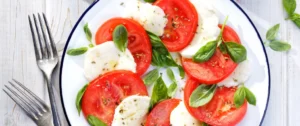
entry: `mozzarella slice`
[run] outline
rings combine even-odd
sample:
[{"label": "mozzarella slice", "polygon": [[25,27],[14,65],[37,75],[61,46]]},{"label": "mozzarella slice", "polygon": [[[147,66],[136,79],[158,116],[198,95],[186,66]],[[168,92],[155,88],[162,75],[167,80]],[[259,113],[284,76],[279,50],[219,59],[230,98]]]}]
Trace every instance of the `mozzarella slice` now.
[{"label": "mozzarella slice", "polygon": [[181,101],[177,107],[171,112],[170,118],[170,122],[172,126],[200,126],[201,124],[201,122],[197,120],[192,116],[190,114],[186,108],[183,102]]},{"label": "mozzarella slice", "polygon": [[124,52],[119,51],[119,50],[114,44],[112,41],[109,41],[96,46],[90,49],[87,53],[85,57],[84,64],[84,71],[86,78],[90,81],[94,79],[100,75],[113,70],[128,70],[134,72],[136,72],[136,64],[132,55],[128,49]]},{"label": "mozzarella slice", "polygon": [[124,99],[118,106],[115,110],[114,118],[112,124],[112,126],[139,126],[143,124],[145,120],[149,109],[150,101],[150,97],[146,96],[141,96],[133,95],[135,96],[130,96]]},{"label": "mozzarella slice", "polygon": [[209,42],[217,39],[218,36],[220,32],[219,26],[218,28],[219,19],[216,13],[216,10],[210,0],[190,0],[190,1],[195,7],[198,13],[199,20],[198,23],[199,25],[197,29],[197,33],[195,34],[194,38],[190,44],[180,52],[183,57],[188,58],[192,58],[201,47],[205,45]]},{"label": "mozzarella slice", "polygon": [[238,64],[237,68],[236,68],[232,74],[222,81],[218,83],[218,86],[222,86],[229,87],[237,86],[242,83],[243,83],[248,80],[249,77],[251,73],[250,66],[250,61],[248,60],[246,60]]},{"label": "mozzarella slice", "polygon": [[151,32],[159,36],[162,36],[164,32],[164,28],[166,25],[168,21],[163,10],[160,8],[151,4],[139,1],[140,0],[127,0],[124,4],[125,7],[123,17],[130,18],[134,19],[135,20],[141,24],[146,30]]}]

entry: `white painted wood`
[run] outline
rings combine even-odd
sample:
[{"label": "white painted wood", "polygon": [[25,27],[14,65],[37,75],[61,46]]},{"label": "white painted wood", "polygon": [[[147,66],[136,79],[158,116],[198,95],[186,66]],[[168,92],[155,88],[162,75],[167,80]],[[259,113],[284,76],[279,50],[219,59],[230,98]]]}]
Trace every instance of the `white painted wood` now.
[{"label": "white painted wood", "polygon": [[[52,31],[59,50],[62,51],[63,47],[72,28],[80,16],[93,0],[0,0],[0,36],[1,40],[0,51],[0,88],[2,89],[12,77],[22,82],[29,88],[44,100],[48,100],[47,91],[43,77],[35,62],[32,40],[27,19],[28,14],[43,12],[45,13],[51,26]],[[277,23],[281,23],[281,33],[279,39],[286,40],[292,44],[293,49],[286,53],[275,52],[267,48],[271,70],[271,95],[268,109],[263,126],[295,126],[300,125],[300,119],[299,96],[300,84],[297,83],[300,76],[300,53],[300,30],[290,21],[283,20],[286,16],[281,3],[282,0],[238,0],[241,6],[247,11],[257,27],[263,39],[268,28]],[[30,126],[35,125],[10,98],[2,91],[0,93],[0,126],[22,126],[26,125]],[[59,94],[59,83],[58,70],[54,73],[55,86]],[[67,125],[61,108],[61,116],[65,125]],[[297,12],[300,12],[300,0],[297,0],[298,4]],[[60,103],[59,96],[57,101]]]}]

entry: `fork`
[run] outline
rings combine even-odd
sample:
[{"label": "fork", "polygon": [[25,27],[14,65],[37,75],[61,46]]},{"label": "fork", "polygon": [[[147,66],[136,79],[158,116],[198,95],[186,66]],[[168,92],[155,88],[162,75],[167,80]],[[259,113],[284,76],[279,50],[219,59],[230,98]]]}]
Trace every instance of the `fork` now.
[{"label": "fork", "polygon": [[[4,92],[20,106],[27,115],[28,116],[39,126],[50,126],[52,123],[51,112],[48,106],[37,96],[22,84],[14,79],[13,80],[12,82],[8,81],[8,82],[11,86],[10,87],[6,85],[5,86],[6,89],[3,89]],[[17,86],[13,83],[15,83],[19,86]],[[14,90],[11,88],[12,86],[14,89]]]},{"label": "fork", "polygon": [[[61,126],[58,113],[56,104],[55,99],[53,85],[51,82],[52,73],[58,63],[58,56],[57,52],[51,32],[46,17],[43,12],[42,17],[43,15],[43,21],[40,15],[39,13],[38,16],[38,22],[35,15],[33,14],[34,25],[33,24],[29,15],[28,18],[32,35],[37,64],[38,66],[41,70],[46,78],[49,96],[51,107],[53,119],[53,124],[56,126]],[[36,31],[34,30],[33,26],[35,26]],[[36,35],[38,39],[36,41]],[[44,27],[46,27],[46,31],[45,29]],[[39,24],[40,26],[37,25]]]}]

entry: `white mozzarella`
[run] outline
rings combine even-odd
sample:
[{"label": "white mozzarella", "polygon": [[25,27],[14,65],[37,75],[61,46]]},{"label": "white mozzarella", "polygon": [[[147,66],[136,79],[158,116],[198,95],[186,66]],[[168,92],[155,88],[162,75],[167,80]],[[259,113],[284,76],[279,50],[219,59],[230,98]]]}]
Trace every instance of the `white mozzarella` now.
[{"label": "white mozzarella", "polygon": [[190,44],[180,52],[183,57],[188,58],[192,58],[201,47],[205,45],[209,42],[217,39],[218,36],[220,32],[220,28],[218,27],[219,19],[217,15],[216,10],[210,0],[190,0],[190,1],[195,7],[198,13],[198,17],[199,19],[198,23],[199,25],[197,29],[197,33],[195,34],[194,38]]},{"label": "white mozzarella", "polygon": [[139,126],[144,123],[145,120],[149,109],[150,101],[150,97],[146,96],[141,96],[133,95],[135,96],[130,96],[124,99],[118,106],[115,110],[114,118],[112,124],[112,126]]},{"label": "white mozzarella", "polygon": [[190,114],[186,108],[183,102],[181,101],[177,107],[171,112],[170,118],[170,122],[172,126],[200,126],[201,124],[201,122],[196,119],[192,116]]},{"label": "white mozzarella", "polygon": [[236,68],[232,74],[222,81],[218,83],[218,86],[222,86],[229,87],[237,86],[242,83],[243,83],[248,80],[249,77],[251,73],[250,66],[250,61],[248,60],[246,60],[238,64],[237,68]]},{"label": "white mozzarella", "polygon": [[135,20],[141,24],[146,30],[151,32],[159,36],[162,36],[164,31],[164,27],[166,26],[168,20],[167,19],[163,10],[157,6],[151,5],[153,4],[143,2],[138,0],[127,0],[124,4],[125,8],[123,13],[123,17],[130,18],[134,19]]},{"label": "white mozzarella", "polygon": [[100,75],[113,70],[128,70],[134,72],[136,72],[136,64],[132,55],[128,49],[127,48],[125,52],[122,52],[116,47],[112,41],[108,42],[106,42],[89,49],[85,57],[84,64],[84,71],[86,78],[90,81],[94,79]]}]

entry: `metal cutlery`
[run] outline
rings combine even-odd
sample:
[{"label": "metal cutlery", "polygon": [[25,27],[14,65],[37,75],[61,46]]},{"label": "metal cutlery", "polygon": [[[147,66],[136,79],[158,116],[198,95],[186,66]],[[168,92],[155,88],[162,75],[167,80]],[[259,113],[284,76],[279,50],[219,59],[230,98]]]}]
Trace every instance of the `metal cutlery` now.
[{"label": "metal cutlery", "polygon": [[12,82],[9,81],[10,86],[5,85],[5,87],[3,90],[6,94],[18,104],[33,121],[39,126],[48,126],[52,125],[52,119],[51,112],[48,106],[37,96],[31,91],[22,84],[14,79],[13,80]]},{"label": "metal cutlery", "polygon": [[51,78],[53,70],[54,70],[58,63],[58,56],[56,48],[46,17],[43,13],[42,15],[42,19],[39,13],[38,16],[38,21],[35,15],[33,13],[34,26],[31,20],[30,16],[28,16],[28,18],[32,35],[34,46],[37,64],[43,73],[46,78],[51,107],[53,119],[53,124],[56,126],[61,126],[61,125],[56,104],[54,94],[53,84],[51,82]]}]

